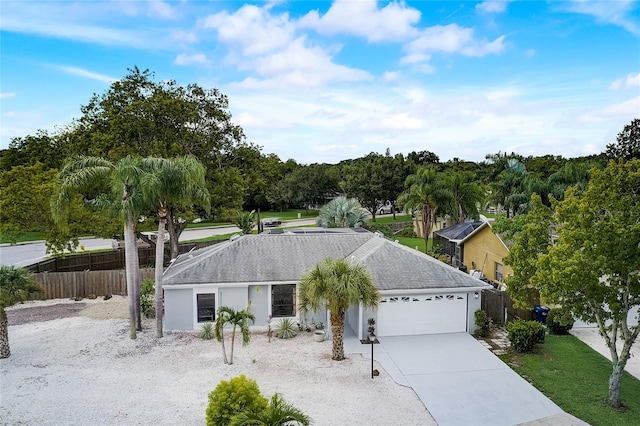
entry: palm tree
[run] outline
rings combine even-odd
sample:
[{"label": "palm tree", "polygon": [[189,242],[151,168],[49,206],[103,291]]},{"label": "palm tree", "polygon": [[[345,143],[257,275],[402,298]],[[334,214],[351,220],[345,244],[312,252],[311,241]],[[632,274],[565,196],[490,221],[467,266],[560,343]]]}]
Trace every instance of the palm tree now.
[{"label": "palm tree", "polygon": [[145,202],[158,209],[158,227],[155,257],[155,301],[156,323],[156,338],[163,338],[163,300],[162,281],[164,266],[164,246],[168,212],[169,206],[192,205],[195,201],[209,211],[209,197],[205,183],[205,168],[194,156],[177,157],[171,160],[162,158],[149,157],[142,160],[140,166],[146,173],[141,177],[140,188],[144,196]]},{"label": "palm tree", "polygon": [[[219,308],[215,323],[215,335],[217,340],[222,343],[223,357],[224,364],[233,364],[233,359],[234,345],[236,333],[236,329],[239,328],[242,335],[243,346],[246,346],[250,341],[250,337],[249,324],[255,322],[255,316],[248,311],[248,309],[237,311],[232,308],[223,306]],[[231,344],[230,357],[228,361],[227,359],[224,341],[223,329],[226,324],[232,324]]]},{"label": "palm tree", "polygon": [[228,426],[286,426],[301,425],[305,426],[310,425],[311,419],[299,409],[285,401],[280,394],[276,393],[272,397],[265,409],[261,411],[244,411],[233,417]]},{"label": "palm tree", "polygon": [[360,225],[366,222],[368,216],[366,211],[356,199],[340,196],[323,206],[319,213],[317,220],[317,225],[326,228],[352,228]]},{"label": "palm tree", "polygon": [[450,172],[445,175],[445,183],[452,195],[452,202],[449,214],[455,219],[457,223],[463,223],[467,217],[471,217],[477,220],[479,217],[479,212],[478,207],[484,199],[484,193],[478,184],[472,181],[473,177],[472,173],[468,172]]},{"label": "palm tree", "polygon": [[125,270],[129,299],[130,329],[130,336],[133,340],[137,337],[136,329],[141,330],[140,302],[139,267],[137,248],[135,242],[135,217],[143,210],[145,205],[142,193],[139,189],[139,182],[143,171],[140,167],[140,159],[130,156],[123,158],[115,164],[103,158],[82,156],[71,159],[65,164],[58,175],[58,189],[52,204],[52,215],[56,221],[61,222],[68,216],[69,201],[77,192],[105,185],[109,188],[111,194],[101,194],[92,201],[98,207],[110,209],[123,219],[124,225],[125,255]]},{"label": "palm tree", "polygon": [[8,329],[8,318],[5,309],[6,308],[20,302],[28,300],[29,296],[43,290],[40,287],[36,282],[32,274],[26,269],[13,266],[3,265],[0,268],[0,358],[6,358],[11,355],[9,342]]},{"label": "palm tree", "polygon": [[366,307],[376,307],[379,300],[379,292],[370,274],[363,265],[349,262],[343,259],[334,259],[328,258],[306,273],[300,278],[299,305],[301,315],[306,315],[311,311],[316,311],[325,306],[330,312],[331,331],[333,336],[332,360],[344,360],[344,341],[343,343],[345,313],[351,305],[361,303]]},{"label": "palm tree", "polygon": [[435,168],[430,167],[419,168],[416,173],[408,176],[405,182],[405,186],[406,190],[400,196],[398,200],[399,204],[404,205],[405,210],[420,212],[425,243],[425,253],[427,250],[429,236],[438,213],[443,212],[452,204],[453,198],[453,194],[449,191],[441,178]]}]

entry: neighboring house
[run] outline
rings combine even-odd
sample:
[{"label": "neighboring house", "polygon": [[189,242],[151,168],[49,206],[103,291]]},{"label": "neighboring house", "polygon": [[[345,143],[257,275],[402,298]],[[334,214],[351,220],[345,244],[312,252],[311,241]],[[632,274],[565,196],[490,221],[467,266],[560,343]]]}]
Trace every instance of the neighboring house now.
[{"label": "neighboring house", "polygon": [[[433,238],[434,232],[453,226],[455,224],[455,220],[448,215],[444,217],[436,217],[434,222],[432,225],[431,234],[430,232],[429,238]],[[420,212],[416,212],[413,221],[413,225],[414,231],[417,237],[424,238],[424,232],[422,222],[422,215]]]},{"label": "neighboring house", "polygon": [[371,273],[382,297],[377,309],[366,309],[361,306],[352,306],[347,312],[345,324],[352,328],[361,339],[366,332],[368,318],[376,319],[376,334],[380,336],[405,335],[474,331],[474,311],[480,308],[481,289],[488,287],[485,283],[418,251],[399,244],[363,229],[324,229],[308,228],[241,236],[229,241],[181,255],[166,271],[163,279],[165,298],[165,330],[190,330],[199,328],[202,323],[215,320],[216,310],[223,305],[242,310],[248,306],[256,318],[256,325],[265,326],[269,317],[277,318],[291,318],[308,323],[315,322],[327,323],[327,311],[313,313],[301,319],[297,307],[298,281],[303,274],[328,257],[347,259],[364,264]]},{"label": "neighboring house", "polygon": [[505,265],[503,260],[509,253],[509,249],[506,243],[497,235],[493,231],[489,222],[484,222],[472,232],[459,242],[460,250],[456,254],[456,261],[460,265],[466,266],[468,270],[475,270],[479,271],[490,280],[501,283],[507,278],[513,274],[511,267]]},{"label": "neighboring house", "polygon": [[466,222],[454,225],[450,227],[433,232],[433,244],[439,246],[444,254],[446,254],[452,258],[452,266],[457,267],[463,267],[463,263],[459,260],[463,258],[462,247],[459,243],[466,237],[483,224],[485,222]]}]

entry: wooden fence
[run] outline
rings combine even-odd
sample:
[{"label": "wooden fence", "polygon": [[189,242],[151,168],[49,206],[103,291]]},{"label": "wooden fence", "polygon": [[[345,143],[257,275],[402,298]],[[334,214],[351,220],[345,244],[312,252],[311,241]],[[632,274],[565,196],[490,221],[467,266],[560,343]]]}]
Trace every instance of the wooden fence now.
[{"label": "wooden fence", "polygon": [[[26,268],[35,273],[52,272],[93,271],[124,269],[125,265],[124,249],[120,249],[110,252],[93,252],[81,253],[52,258],[27,267]],[[142,267],[153,267],[155,263],[155,247],[138,247],[139,265]],[[183,254],[195,248],[200,248],[225,241],[225,240],[197,243],[184,243],[179,245],[179,253]],[[168,251],[165,251],[165,267],[169,262],[169,256]]]},{"label": "wooden fence", "polygon": [[[532,310],[521,309],[515,307],[511,298],[506,291],[488,290],[483,290],[482,295],[481,308],[487,312],[488,316],[492,318],[494,324],[503,325],[516,319],[532,320],[535,318]],[[539,302],[531,304],[532,306],[539,303]]]},{"label": "wooden fence", "polygon": [[[35,299],[48,299],[81,297],[86,298],[93,295],[97,297],[108,295],[127,295],[125,270],[104,270],[102,271],[62,272],[50,272],[33,274],[35,278],[43,288],[43,292],[35,297]],[[154,268],[140,269],[140,279],[154,278]]]}]

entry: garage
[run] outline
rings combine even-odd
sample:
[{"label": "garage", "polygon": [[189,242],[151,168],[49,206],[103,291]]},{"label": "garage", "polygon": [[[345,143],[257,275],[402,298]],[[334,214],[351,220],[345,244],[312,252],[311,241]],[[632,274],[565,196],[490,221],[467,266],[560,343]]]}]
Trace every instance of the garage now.
[{"label": "garage", "polygon": [[467,332],[467,293],[443,293],[441,294],[422,294],[387,296],[382,297],[378,306],[377,335],[382,336],[431,334],[461,332]]}]

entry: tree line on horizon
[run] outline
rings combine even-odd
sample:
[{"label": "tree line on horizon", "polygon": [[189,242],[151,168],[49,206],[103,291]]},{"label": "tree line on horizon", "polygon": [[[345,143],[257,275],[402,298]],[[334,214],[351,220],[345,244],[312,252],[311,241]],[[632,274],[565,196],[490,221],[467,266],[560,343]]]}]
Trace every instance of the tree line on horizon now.
[{"label": "tree line on horizon", "polygon": [[[86,209],[81,197],[69,200],[69,225],[64,231],[55,225],[50,213],[50,199],[57,189],[56,176],[67,160],[80,156],[100,157],[115,164],[127,156],[141,157],[172,158],[189,155],[201,162],[205,170],[205,184],[211,199],[210,214],[201,208],[184,206],[169,213],[172,224],[180,234],[188,222],[198,217],[219,221],[232,221],[239,210],[277,210],[320,206],[339,194],[357,199],[374,217],[382,202],[395,202],[406,189],[407,178],[425,167],[453,182],[476,184],[486,196],[482,202],[503,206],[510,216],[529,207],[531,193],[538,193],[547,204],[550,196],[559,199],[569,185],[586,185],[590,168],[603,168],[609,159],[638,157],[640,152],[640,119],[634,119],[601,154],[569,159],[552,155],[525,157],[515,153],[488,153],[484,161],[477,162],[454,159],[442,163],[436,154],[427,150],[393,155],[389,150],[331,164],[300,164],[291,158],[283,162],[276,154],[263,153],[261,147],[247,141],[242,128],[234,124],[228,108],[228,98],[216,89],[207,90],[196,84],[181,86],[172,81],[156,81],[152,71],[134,68],[102,94],[95,94],[80,108],[82,115],[54,135],[40,130],[34,135],[12,138],[9,148],[0,151],[0,184],[3,188],[0,212],[0,230],[5,240],[27,231],[44,230],[54,252],[68,248],[64,241],[69,236],[88,232],[107,237],[121,234],[120,224],[114,222],[108,215]],[[97,185],[84,194],[85,199],[106,189]]]}]

